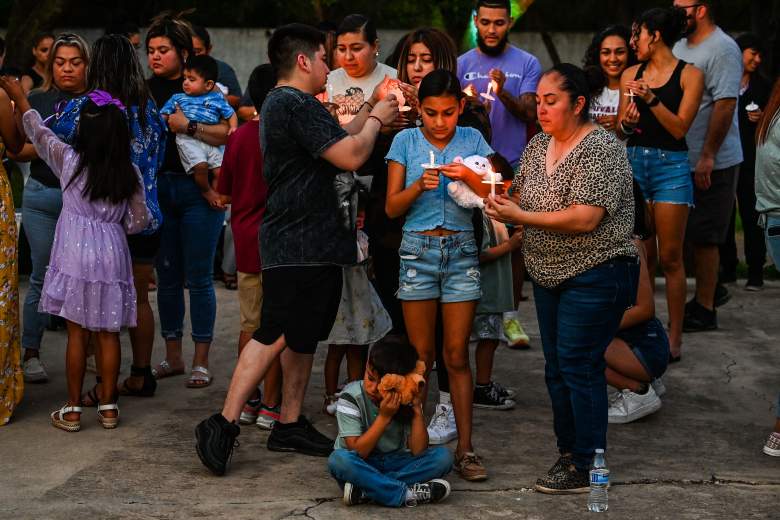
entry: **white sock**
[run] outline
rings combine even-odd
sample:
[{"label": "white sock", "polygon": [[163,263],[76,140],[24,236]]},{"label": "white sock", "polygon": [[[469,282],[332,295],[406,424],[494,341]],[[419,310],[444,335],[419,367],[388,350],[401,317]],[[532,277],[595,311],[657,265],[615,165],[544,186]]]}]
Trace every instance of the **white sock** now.
[{"label": "white sock", "polygon": [[518,320],[518,315],[516,311],[507,311],[503,313],[503,319],[504,321],[511,320]]},{"label": "white sock", "polygon": [[450,405],[451,405],[451,401],[450,394],[449,392],[439,391],[439,404]]}]

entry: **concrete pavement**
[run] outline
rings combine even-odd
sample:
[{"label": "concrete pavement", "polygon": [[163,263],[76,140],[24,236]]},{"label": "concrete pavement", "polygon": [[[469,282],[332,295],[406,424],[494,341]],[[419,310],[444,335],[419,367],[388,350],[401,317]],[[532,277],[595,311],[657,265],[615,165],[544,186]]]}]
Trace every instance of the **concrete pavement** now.
[{"label": "concrete pavement", "polygon": [[[84,409],[82,433],[69,434],[50,427],[48,415],[65,401],[64,332],[46,333],[42,357],[51,378],[48,384],[27,386],[24,401],[11,424],[0,429],[0,519],[70,519],[287,518],[335,519],[380,518],[578,518],[586,514],[586,495],[551,498],[529,489],[556,459],[550,406],[543,379],[543,361],[532,300],[522,306],[522,318],[534,344],[530,351],[498,350],[494,379],[518,390],[518,408],[505,412],[475,410],[474,441],[491,475],[486,483],[467,483],[452,474],[453,495],[443,504],[394,511],[374,506],[343,507],[336,483],[328,476],[324,459],[274,453],[265,450],[266,433],[252,427],[243,427],[228,476],[212,477],[200,464],[194,451],[193,425],[221,407],[235,359],[238,324],[237,295],[218,284],[218,325],[210,362],[216,380],[209,389],[185,389],[183,377],[164,379],[153,399],[125,398],[120,401],[122,422],[116,431],[104,431],[96,421],[93,409]],[[763,455],[760,449],[774,421],[777,394],[780,389],[780,282],[768,282],[766,291],[754,294],[732,285],[733,300],[719,310],[720,331],[685,336],[682,362],[670,368],[664,380],[668,390],[661,411],[636,423],[610,426],[607,458],[612,480],[608,518],[780,518],[780,459]],[[335,421],[321,413],[323,347],[318,351],[305,409],[317,427],[332,436],[336,431]],[[129,373],[130,351],[127,336],[123,335],[123,377]],[[666,321],[662,285],[656,295],[661,320]],[[154,361],[160,361],[165,347],[156,339]],[[184,352],[191,357],[192,343],[187,341]]]}]

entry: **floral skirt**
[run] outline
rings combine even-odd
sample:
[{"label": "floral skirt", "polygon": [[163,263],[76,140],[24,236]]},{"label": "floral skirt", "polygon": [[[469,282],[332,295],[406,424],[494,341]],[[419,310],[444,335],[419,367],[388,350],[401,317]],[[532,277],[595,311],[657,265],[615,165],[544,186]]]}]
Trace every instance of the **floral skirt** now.
[{"label": "floral skirt", "polygon": [[337,316],[327,341],[328,344],[349,345],[368,345],[381,339],[392,330],[392,321],[388,313],[383,306],[373,286],[369,280],[364,265],[360,264],[343,268],[343,283],[341,300]]}]

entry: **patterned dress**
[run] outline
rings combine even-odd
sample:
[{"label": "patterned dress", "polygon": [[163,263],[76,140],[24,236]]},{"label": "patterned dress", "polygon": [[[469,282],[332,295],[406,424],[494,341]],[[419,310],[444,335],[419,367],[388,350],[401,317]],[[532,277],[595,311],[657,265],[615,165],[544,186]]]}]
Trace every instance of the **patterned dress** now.
[{"label": "patterned dress", "polygon": [[38,311],[60,316],[89,330],[118,332],[121,327],[136,327],[136,295],[133,283],[131,260],[126,235],[140,232],[146,227],[149,217],[140,171],[136,168],[139,185],[137,190],[130,200],[117,204],[104,200],[89,201],[82,195],[88,176],[84,172],[69,185],[78,165],[79,157],[72,147],[60,140],[42,121],[37,111],[29,110],[23,116],[24,128],[38,154],[59,178],[63,191],[63,208],[57,223],[50,261],[45,278]]},{"label": "patterned dress", "polygon": [[[23,372],[21,366],[19,329],[19,304],[17,262],[17,229],[10,185],[4,168],[0,163],[0,426],[8,423],[15,408],[22,399],[23,391]],[[4,151],[4,147],[0,142],[0,157]]]}]

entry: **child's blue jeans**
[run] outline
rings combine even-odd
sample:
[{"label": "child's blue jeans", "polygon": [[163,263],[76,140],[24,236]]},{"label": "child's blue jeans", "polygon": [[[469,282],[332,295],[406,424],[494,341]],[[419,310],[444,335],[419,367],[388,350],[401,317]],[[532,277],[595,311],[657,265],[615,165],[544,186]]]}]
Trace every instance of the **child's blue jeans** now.
[{"label": "child's blue jeans", "polygon": [[342,488],[345,482],[349,482],[363,491],[364,495],[380,505],[399,507],[405,504],[406,492],[410,485],[427,481],[444,476],[451,470],[453,459],[451,452],[444,447],[439,446],[427,449],[417,456],[413,456],[410,452],[401,450],[388,453],[372,453],[367,459],[363,459],[354,451],[343,449],[335,449],[329,457],[328,465],[330,472]]}]

